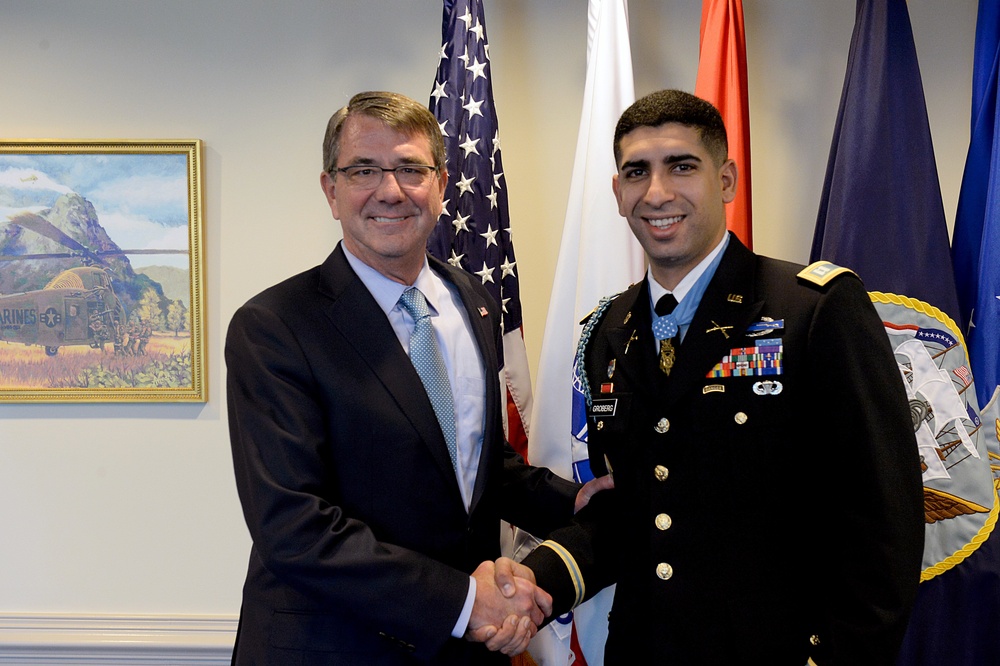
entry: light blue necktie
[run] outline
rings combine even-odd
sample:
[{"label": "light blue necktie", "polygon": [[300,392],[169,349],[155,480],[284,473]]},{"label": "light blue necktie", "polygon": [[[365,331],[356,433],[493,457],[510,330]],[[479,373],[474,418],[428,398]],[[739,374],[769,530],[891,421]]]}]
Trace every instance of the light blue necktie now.
[{"label": "light blue necktie", "polygon": [[424,386],[433,407],[448,447],[449,454],[453,467],[457,469],[456,429],[453,396],[445,365],[430,318],[430,311],[424,295],[418,289],[410,287],[401,295],[399,302],[413,317],[415,324],[409,343],[409,352],[410,358]]}]

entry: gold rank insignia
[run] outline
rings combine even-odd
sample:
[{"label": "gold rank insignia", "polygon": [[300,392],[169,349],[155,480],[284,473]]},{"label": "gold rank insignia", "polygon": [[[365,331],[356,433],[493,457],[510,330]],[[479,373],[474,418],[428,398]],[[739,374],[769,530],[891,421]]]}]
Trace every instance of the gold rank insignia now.
[{"label": "gold rank insignia", "polygon": [[797,274],[797,277],[820,286],[824,286],[836,277],[842,274],[847,273],[855,274],[852,270],[839,266],[827,261],[818,261],[811,264]]}]

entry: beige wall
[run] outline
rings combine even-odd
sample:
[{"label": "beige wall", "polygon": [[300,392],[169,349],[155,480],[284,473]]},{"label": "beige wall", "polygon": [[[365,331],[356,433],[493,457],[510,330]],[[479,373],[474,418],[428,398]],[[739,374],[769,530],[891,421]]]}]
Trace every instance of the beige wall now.
[{"label": "beige wall", "polygon": [[[205,141],[205,211],[210,401],[204,405],[0,405],[0,613],[236,614],[249,543],[235,494],[226,430],[223,341],[231,313],[253,293],[322,260],[340,235],[319,191],[320,139],[328,116],[358,89],[393,89],[426,101],[436,69],[441,9],[437,0],[297,0],[286,2],[219,0],[0,0],[0,135],[6,138],[199,138]],[[493,73],[524,301],[526,342],[535,369],[564,214],[583,89],[586,41],[586,0],[486,0]],[[756,250],[781,258],[806,261],[853,27],[854,1],[745,0],[750,80]],[[910,0],[948,218],[953,219],[967,144],[975,1]],[[699,4],[696,0],[631,0],[630,7],[637,94],[661,87],[693,88],[697,64]]]}]

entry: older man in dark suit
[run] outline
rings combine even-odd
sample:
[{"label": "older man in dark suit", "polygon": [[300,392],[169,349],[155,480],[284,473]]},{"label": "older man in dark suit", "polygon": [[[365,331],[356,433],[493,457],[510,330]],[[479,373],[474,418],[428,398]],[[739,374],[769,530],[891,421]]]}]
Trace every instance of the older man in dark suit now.
[{"label": "older man in dark suit", "polygon": [[489,639],[489,647],[511,653],[522,650],[547,607],[547,596],[526,580],[515,580],[515,590],[502,595],[494,582],[492,560],[498,557],[501,517],[540,535],[570,520],[582,488],[524,464],[504,441],[496,358],[500,333],[498,307],[479,283],[465,273],[426,256],[425,245],[439,215],[447,176],[441,135],[433,114],[412,100],[392,93],[362,93],[331,118],[325,140],[321,184],[334,217],[343,225],[343,240],[323,264],[266,290],[241,307],[231,322],[226,345],[230,429],[237,485],[253,543],[233,661],[237,664],[471,665],[504,662],[504,657],[464,638]]}]

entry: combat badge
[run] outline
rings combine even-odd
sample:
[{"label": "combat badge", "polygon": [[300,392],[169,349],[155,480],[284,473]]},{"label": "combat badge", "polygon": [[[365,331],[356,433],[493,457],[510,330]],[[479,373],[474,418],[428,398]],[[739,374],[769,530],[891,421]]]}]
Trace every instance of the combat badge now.
[{"label": "combat badge", "polygon": [[784,319],[776,320],[770,317],[762,317],[760,321],[755,323],[748,327],[745,333],[747,337],[760,337],[772,333],[782,331],[784,327]]}]

